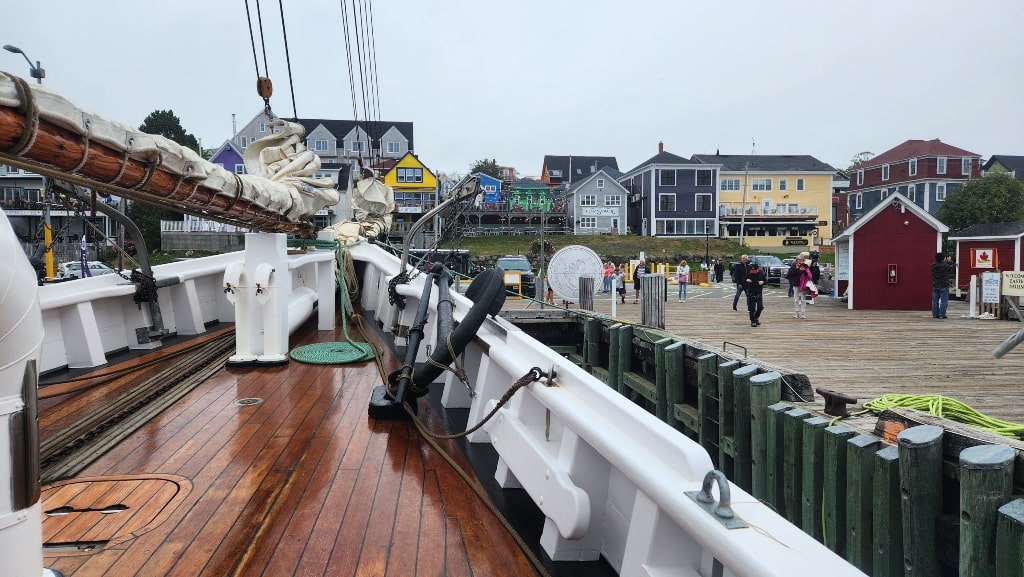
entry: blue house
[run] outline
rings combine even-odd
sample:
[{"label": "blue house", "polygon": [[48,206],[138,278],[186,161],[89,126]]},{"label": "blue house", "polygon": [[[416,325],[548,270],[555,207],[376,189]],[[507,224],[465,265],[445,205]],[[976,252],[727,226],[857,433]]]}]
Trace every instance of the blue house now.
[{"label": "blue house", "polygon": [[628,192],[628,204],[627,221],[630,233],[646,236],[668,237],[673,236],[718,236],[718,224],[717,209],[719,194],[719,175],[722,165],[698,163],[665,151],[659,142],[659,153],[621,176],[618,181]]},{"label": "blue house", "polygon": [[503,200],[502,195],[502,181],[494,177],[481,172],[472,175],[479,178],[482,191],[481,195],[477,200],[477,206],[481,205],[482,203],[495,204]]}]

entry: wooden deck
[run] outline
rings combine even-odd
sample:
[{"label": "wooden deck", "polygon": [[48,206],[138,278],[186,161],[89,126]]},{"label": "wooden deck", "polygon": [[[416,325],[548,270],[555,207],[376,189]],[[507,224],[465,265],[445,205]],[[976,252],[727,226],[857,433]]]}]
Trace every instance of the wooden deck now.
[{"label": "wooden deck", "polygon": [[[456,473],[420,436],[410,421],[380,421],[366,417],[371,391],[382,381],[373,363],[336,366],[313,366],[293,361],[281,368],[223,369],[83,470],[77,479],[44,486],[43,510],[67,514],[43,516],[47,565],[68,577],[129,576],[279,576],[283,575],[476,576],[534,575],[532,567],[504,528]],[[111,393],[102,387],[44,403],[40,421],[44,442],[75,415]],[[343,340],[343,333],[319,332],[309,323],[293,336],[292,347],[309,342]],[[447,434],[438,415],[421,402],[421,417],[429,429]],[[473,475],[455,442],[440,442]],[[399,367],[392,356],[385,359],[388,371]],[[239,399],[261,399],[256,404],[237,404]]]},{"label": "wooden deck", "polygon": [[[807,319],[792,319],[793,306],[784,289],[768,288],[765,292],[765,306],[760,327],[751,328],[742,296],[736,313],[732,309],[733,284],[719,288],[690,287],[688,301],[677,303],[675,286],[669,286],[665,331],[741,356],[747,356],[809,376],[812,386],[841,392],[865,402],[889,393],[913,395],[943,395],[957,399],[988,416],[1024,424],[1024,389],[1020,375],[1024,366],[1024,345],[998,360],[991,353],[1005,339],[1024,327],[1018,322],[967,318],[968,306],[966,302],[950,301],[947,319],[933,319],[929,311],[874,311],[848,310],[845,302],[821,296],[808,308]],[[635,323],[640,321],[640,305],[633,305],[630,292],[626,304],[617,304],[616,318]],[[599,291],[595,298],[595,313],[611,315],[611,300]],[[509,300],[505,309],[539,308],[538,304],[523,300]],[[823,399],[817,395],[817,406],[823,406]]]}]

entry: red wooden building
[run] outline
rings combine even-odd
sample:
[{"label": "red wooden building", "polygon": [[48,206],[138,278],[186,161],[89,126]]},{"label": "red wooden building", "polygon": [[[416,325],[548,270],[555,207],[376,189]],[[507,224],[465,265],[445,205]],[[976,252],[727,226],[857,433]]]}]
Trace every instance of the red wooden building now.
[{"label": "red wooden building", "polygon": [[967,290],[972,275],[980,276],[983,272],[1006,271],[1022,271],[1022,237],[1024,237],[1024,221],[1007,223],[989,223],[973,225],[950,236],[949,240],[956,243],[957,278],[956,287],[962,290]]},{"label": "red wooden building", "polygon": [[837,279],[837,296],[846,294],[849,309],[900,310],[931,310],[931,267],[936,253],[942,250],[942,237],[949,229],[925,210],[900,193],[888,195],[885,203],[879,204],[856,221],[833,240],[836,251]]}]

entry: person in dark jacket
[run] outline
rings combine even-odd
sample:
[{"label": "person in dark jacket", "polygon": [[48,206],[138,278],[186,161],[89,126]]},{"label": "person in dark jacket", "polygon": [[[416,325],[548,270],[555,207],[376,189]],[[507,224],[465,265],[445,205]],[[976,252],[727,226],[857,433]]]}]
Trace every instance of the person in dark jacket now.
[{"label": "person in dark jacket", "polygon": [[748,270],[748,256],[744,254],[741,257],[741,261],[733,265],[731,269],[731,275],[733,280],[736,284],[736,291],[732,306],[733,310],[736,311],[740,294],[744,292],[746,288],[745,281]]},{"label": "person in dark jacket", "polygon": [[947,318],[946,314],[948,302],[950,285],[955,277],[955,267],[950,258],[940,252],[935,255],[935,262],[931,265],[932,281],[932,312],[933,318],[938,318],[943,319]]},{"label": "person in dark jacket", "polygon": [[750,263],[749,269],[744,279],[745,290],[747,299],[747,307],[752,328],[760,325],[759,318],[764,308],[762,295],[763,291],[763,286],[767,283],[767,278],[765,272],[759,269],[758,262],[754,261]]}]

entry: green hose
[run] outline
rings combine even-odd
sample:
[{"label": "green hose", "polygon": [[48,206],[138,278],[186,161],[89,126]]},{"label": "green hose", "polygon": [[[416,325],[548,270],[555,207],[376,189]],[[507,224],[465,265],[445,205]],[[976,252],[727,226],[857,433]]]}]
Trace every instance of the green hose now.
[{"label": "green hose", "polygon": [[909,395],[887,394],[863,404],[865,409],[877,413],[889,408],[909,408],[919,410],[940,417],[966,424],[1004,436],[1020,438],[1024,435],[1024,425],[1009,422],[989,417],[961,402],[951,398],[940,395]]}]

